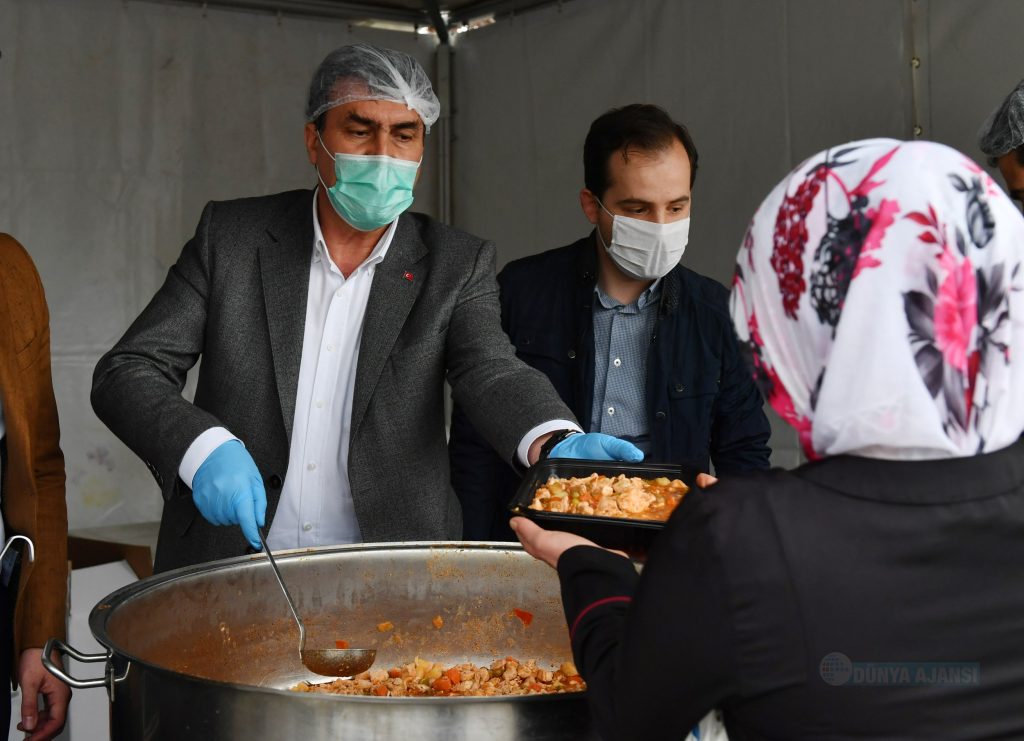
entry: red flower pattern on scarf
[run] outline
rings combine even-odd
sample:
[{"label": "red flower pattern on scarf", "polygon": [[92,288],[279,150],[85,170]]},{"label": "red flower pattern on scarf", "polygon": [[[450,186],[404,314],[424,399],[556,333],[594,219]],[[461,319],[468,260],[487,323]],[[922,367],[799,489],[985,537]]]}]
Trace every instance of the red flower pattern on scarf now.
[{"label": "red flower pattern on scarf", "polygon": [[969,260],[965,258],[959,265],[955,265],[953,256],[946,250],[939,262],[949,271],[939,287],[934,313],[936,345],[943,355],[945,362],[965,374],[968,369],[968,352],[973,328],[977,322],[977,290],[974,270]]},{"label": "red flower pattern on scarf", "polygon": [[803,182],[792,196],[787,196],[777,212],[771,265],[778,277],[785,314],[795,320],[800,298],[806,288],[803,257],[808,237],[806,222],[816,196],[827,175],[828,169],[823,166],[818,168]]}]

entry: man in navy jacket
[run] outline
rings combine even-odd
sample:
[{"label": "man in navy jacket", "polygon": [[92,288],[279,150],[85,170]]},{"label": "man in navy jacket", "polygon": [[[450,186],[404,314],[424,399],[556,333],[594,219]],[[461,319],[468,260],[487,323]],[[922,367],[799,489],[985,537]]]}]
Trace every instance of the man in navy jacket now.
[{"label": "man in navy jacket", "polygon": [[[584,147],[585,188],[580,193],[581,207],[596,230],[573,244],[509,263],[497,278],[501,287],[502,323],[522,360],[545,373],[585,430],[605,432],[631,441],[644,451],[648,462],[682,463],[691,477],[714,466],[716,475],[768,468],[770,427],[762,409],[762,399],[741,356],[727,311],[727,291],[722,285],[679,264],[688,241],[690,196],[697,166],[697,152],[689,133],[657,106],[636,104],[602,114],[592,125]],[[467,539],[513,539],[505,509],[518,481],[518,474],[477,434],[461,409],[454,409],[449,449],[453,486],[463,507],[464,535]]]}]

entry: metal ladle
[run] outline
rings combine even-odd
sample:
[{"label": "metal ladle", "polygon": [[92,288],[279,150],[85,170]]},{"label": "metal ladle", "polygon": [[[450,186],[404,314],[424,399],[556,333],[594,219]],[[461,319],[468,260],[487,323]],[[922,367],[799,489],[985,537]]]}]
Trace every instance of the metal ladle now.
[{"label": "metal ladle", "polygon": [[257,527],[261,544],[284,594],[289,607],[298,626],[300,635],[299,652],[302,663],[309,670],[319,675],[333,677],[350,677],[368,670],[375,661],[376,649],[305,649],[306,635],[305,627],[298,614],[290,594],[283,580],[275,560],[267,544],[261,528]]}]

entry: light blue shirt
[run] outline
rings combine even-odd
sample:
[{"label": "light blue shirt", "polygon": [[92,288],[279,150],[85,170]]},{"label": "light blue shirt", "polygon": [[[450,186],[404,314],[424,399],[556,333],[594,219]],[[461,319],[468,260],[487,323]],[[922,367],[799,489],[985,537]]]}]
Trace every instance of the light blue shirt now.
[{"label": "light blue shirt", "polygon": [[635,302],[625,305],[608,296],[596,285],[593,309],[594,349],[595,353],[594,386],[590,431],[600,432],[628,440],[647,454],[650,444],[646,404],[646,386],[647,362],[652,336],[656,325],[661,292],[660,279],[647,288]]}]

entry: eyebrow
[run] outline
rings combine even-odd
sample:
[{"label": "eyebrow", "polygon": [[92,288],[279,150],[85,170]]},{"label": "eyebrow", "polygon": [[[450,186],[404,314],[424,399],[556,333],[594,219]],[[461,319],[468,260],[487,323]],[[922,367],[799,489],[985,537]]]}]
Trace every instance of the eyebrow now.
[{"label": "eyebrow", "polygon": [[[616,201],[616,205],[621,206],[633,205],[644,206],[651,205],[651,202],[635,198],[627,198]],[[691,198],[687,194],[674,199],[668,202],[673,204],[677,203],[684,204],[690,202]]]},{"label": "eyebrow", "polygon": [[[345,120],[376,129],[382,128],[382,123],[376,120],[362,116],[349,110]],[[416,118],[394,124],[389,127],[389,130],[418,130],[421,122]]]}]

